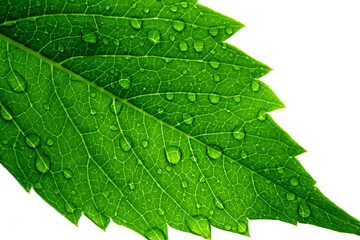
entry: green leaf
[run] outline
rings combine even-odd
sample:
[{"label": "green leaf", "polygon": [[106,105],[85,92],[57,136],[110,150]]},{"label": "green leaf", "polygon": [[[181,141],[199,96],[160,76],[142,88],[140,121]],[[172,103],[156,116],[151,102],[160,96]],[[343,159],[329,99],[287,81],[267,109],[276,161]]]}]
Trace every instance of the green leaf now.
[{"label": "green leaf", "polygon": [[267,86],[258,79],[270,71],[269,67],[253,59],[224,41],[240,29],[243,25],[192,1],[126,1],[116,0],[103,2],[79,0],[59,1],[18,1],[11,2],[1,1],[0,6],[0,72],[1,142],[0,161],[28,192],[32,186],[42,198],[76,225],[82,213],[104,230],[111,220],[132,229],[149,239],[167,239],[167,225],[177,229],[210,238],[210,225],[249,236],[248,219],[276,219],[290,223],[308,223],[338,231],[360,234],[360,223],[331,202],[314,186],[315,182],[295,157],[305,151],[266,114],[284,106]]}]

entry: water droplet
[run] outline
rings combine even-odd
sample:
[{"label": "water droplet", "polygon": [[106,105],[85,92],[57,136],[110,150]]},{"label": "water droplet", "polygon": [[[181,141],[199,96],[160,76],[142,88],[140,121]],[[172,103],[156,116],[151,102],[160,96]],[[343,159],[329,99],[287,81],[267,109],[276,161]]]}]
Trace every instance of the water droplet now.
[{"label": "water droplet", "polygon": [[81,37],[84,42],[87,43],[95,44],[96,43],[98,38],[95,32],[89,29],[84,29],[81,34]]},{"label": "water droplet", "polygon": [[172,167],[171,166],[167,166],[166,169],[169,173],[172,169]]},{"label": "water droplet", "polygon": [[36,157],[36,168],[39,172],[43,173],[47,173],[49,171],[50,167],[50,157],[45,154],[38,154]]},{"label": "water droplet", "polygon": [[243,128],[241,127],[243,126],[237,126],[233,129],[232,133],[233,137],[237,140],[241,140],[244,139],[245,135],[245,132]]},{"label": "water droplet", "polygon": [[225,30],[226,33],[230,35],[233,33],[233,28],[231,27],[227,27]]},{"label": "water droplet", "polygon": [[115,125],[111,125],[110,128],[111,131],[118,131],[119,129],[119,127]]},{"label": "water droplet", "polygon": [[170,147],[166,147],[165,154],[165,156],[168,162],[172,164],[176,164],[180,161],[182,157],[182,153],[179,147],[175,146],[168,146]]},{"label": "water droplet", "polygon": [[147,34],[148,39],[154,44],[158,44],[160,43],[161,35],[160,31],[156,30],[150,30]]},{"label": "water droplet", "polygon": [[213,78],[215,82],[219,82],[221,79],[221,77],[217,74],[216,73],[213,77]]},{"label": "water droplet", "polygon": [[179,46],[180,50],[183,51],[183,52],[188,50],[188,46],[186,42],[187,41],[180,41]]},{"label": "water droplet", "polygon": [[241,97],[240,96],[236,96],[232,99],[237,103],[239,103],[241,101]]},{"label": "water droplet", "polygon": [[59,44],[57,49],[59,53],[60,51],[61,53],[65,51],[65,49],[64,45],[60,44]]},{"label": "water droplet", "polygon": [[115,46],[119,46],[120,45],[120,41],[118,39],[114,39],[113,42],[113,43]]},{"label": "water droplet", "polygon": [[119,85],[123,88],[127,90],[129,90],[131,85],[131,80],[132,80],[130,75],[126,72],[122,72],[119,74],[118,81]]},{"label": "water droplet", "polygon": [[170,6],[170,11],[174,13],[176,13],[178,10],[178,6],[177,5],[174,5]]},{"label": "water droplet", "polygon": [[213,28],[209,30],[210,35],[213,35],[211,36],[216,37],[218,35],[219,31],[219,29],[217,28]]},{"label": "water droplet", "polygon": [[291,177],[289,181],[291,185],[291,186],[295,187],[299,185],[299,181],[298,178],[294,177],[292,177],[292,179]]},{"label": "water droplet", "polygon": [[309,206],[308,206],[306,202],[301,201],[298,208],[298,213],[301,217],[306,218],[308,218],[311,214],[311,210]]},{"label": "water droplet", "polygon": [[232,229],[231,225],[227,224],[224,226],[225,230],[230,231]]},{"label": "water droplet", "polygon": [[110,112],[111,112],[116,115],[118,115],[120,112],[122,108],[123,104],[121,102],[117,101],[114,98],[110,104],[109,109],[110,107]]},{"label": "water droplet", "polygon": [[0,112],[2,118],[7,121],[9,121],[13,119],[13,115],[10,109],[4,106],[3,108],[2,106],[1,112],[1,114]]},{"label": "water droplet", "polygon": [[242,150],[241,154],[241,158],[247,158],[248,157],[248,153],[244,150]]},{"label": "water droplet", "polygon": [[288,192],[286,194],[286,199],[290,201],[292,201],[296,199],[296,195],[294,193]]},{"label": "water droplet", "polygon": [[174,30],[179,32],[184,30],[185,28],[185,23],[182,21],[173,21],[173,24],[172,25]]},{"label": "water droplet", "polygon": [[144,139],[143,141],[142,139],[141,145],[144,147],[142,148],[146,148],[150,145],[149,144],[148,140]]},{"label": "water droplet", "polygon": [[180,3],[181,7],[186,8],[188,7],[188,2],[182,2]]},{"label": "water droplet", "polygon": [[219,159],[221,156],[222,155],[221,151],[217,150],[215,150],[215,149],[211,147],[207,147],[207,155],[212,159]]},{"label": "water droplet", "polygon": [[194,217],[186,219],[186,224],[192,233],[203,237],[206,239],[211,239],[211,233],[209,220],[202,216],[194,216]]},{"label": "water droplet", "polygon": [[91,92],[90,95],[90,97],[95,98],[96,97],[96,93],[95,92]]},{"label": "water droplet", "polygon": [[130,20],[130,24],[134,29],[138,30],[141,29],[142,25],[142,21],[137,19],[132,19]]},{"label": "water droplet", "polygon": [[190,113],[187,113],[183,114],[183,120],[185,124],[189,126],[190,125],[193,123],[194,119],[194,118]]},{"label": "water droplet", "polygon": [[56,189],[53,190],[54,195],[59,195],[60,194],[60,190],[56,188]]},{"label": "water droplet", "polygon": [[48,144],[46,145],[52,146],[54,144],[54,140],[50,138],[49,138],[46,143]]},{"label": "water droplet", "polygon": [[68,203],[65,204],[65,209],[67,213],[71,214],[75,212],[75,208]]},{"label": "water droplet", "polygon": [[150,12],[150,8],[149,7],[145,7],[143,10],[144,13],[146,14]]},{"label": "water droplet", "polygon": [[157,113],[160,114],[164,112],[164,108],[163,107],[159,107],[157,110]]},{"label": "water droplet", "polygon": [[111,10],[111,6],[109,5],[108,6],[107,5],[105,9],[107,10],[105,11],[110,11]]},{"label": "water droplet", "polygon": [[69,169],[65,169],[64,171],[63,169],[63,174],[66,179],[68,179],[72,178],[72,171]]},{"label": "water droplet", "polygon": [[109,39],[107,38],[103,38],[102,40],[104,45],[108,45],[109,43]]},{"label": "water droplet", "polygon": [[216,59],[211,59],[209,62],[210,66],[215,69],[218,69],[220,66],[220,62]]},{"label": "water droplet", "polygon": [[183,188],[187,188],[188,186],[188,182],[185,180],[184,179],[181,183],[181,185]]},{"label": "water droplet", "polygon": [[157,171],[157,172],[160,176],[163,172],[161,168],[160,167]]},{"label": "water droplet", "polygon": [[165,214],[165,210],[164,209],[160,207],[158,210],[158,214],[161,216],[164,216]]},{"label": "water droplet", "polygon": [[42,3],[40,0],[37,0],[36,2],[36,6],[39,7],[41,7]]},{"label": "water droplet", "polygon": [[215,198],[214,201],[215,205],[218,209],[223,210],[224,209],[224,205],[220,199],[219,198]]},{"label": "water droplet", "polygon": [[277,171],[279,174],[283,174],[284,172],[284,168],[283,167],[279,167],[278,166]]},{"label": "water droplet", "polygon": [[134,182],[130,182],[129,185],[130,190],[134,190],[135,188],[135,183]]},{"label": "water droplet", "polygon": [[267,110],[263,109],[260,109],[258,113],[257,119],[262,122],[266,120],[267,116]]},{"label": "water droplet", "polygon": [[172,92],[166,92],[165,95],[166,99],[170,101],[174,99],[175,98],[175,94]]},{"label": "water droplet", "polygon": [[203,176],[200,176],[199,181],[200,183],[204,183],[205,181],[205,176],[201,175]]},{"label": "water droplet", "polygon": [[195,156],[192,156],[191,159],[192,162],[196,163],[198,160],[199,159]]},{"label": "water droplet", "polygon": [[17,93],[21,93],[26,91],[27,89],[27,83],[24,78],[18,71],[14,70],[13,71],[12,73],[8,75],[7,80],[8,84],[12,91],[16,92]]},{"label": "water droplet", "polygon": [[237,229],[238,233],[242,234],[246,232],[247,230],[247,224],[245,222],[239,221],[238,224]]},{"label": "water droplet", "polygon": [[36,134],[30,134],[25,137],[25,142],[28,147],[33,148],[37,148],[40,144],[41,141],[39,136]]},{"label": "water droplet", "polygon": [[133,146],[133,142],[131,138],[125,135],[120,137],[120,145],[121,149],[125,152],[129,152]]},{"label": "water droplet", "polygon": [[203,40],[195,40],[194,43],[194,48],[196,52],[202,52],[205,44]]},{"label": "water droplet", "polygon": [[210,93],[209,98],[210,103],[214,104],[218,104],[220,100],[220,95],[216,94],[211,94]]},{"label": "water droplet", "polygon": [[251,89],[254,93],[255,92],[259,91],[260,87],[259,82],[258,80],[253,80],[251,84]]},{"label": "water droplet", "polygon": [[97,110],[95,108],[91,108],[90,111],[90,115],[95,116],[97,114]]},{"label": "water droplet", "polygon": [[188,95],[187,95],[190,102],[195,102],[196,100],[196,94],[194,93],[188,93]]},{"label": "water droplet", "polygon": [[156,228],[152,228],[152,229],[147,230],[145,234],[147,239],[150,240],[165,240],[167,239],[163,232],[163,231],[159,230],[161,229]]}]

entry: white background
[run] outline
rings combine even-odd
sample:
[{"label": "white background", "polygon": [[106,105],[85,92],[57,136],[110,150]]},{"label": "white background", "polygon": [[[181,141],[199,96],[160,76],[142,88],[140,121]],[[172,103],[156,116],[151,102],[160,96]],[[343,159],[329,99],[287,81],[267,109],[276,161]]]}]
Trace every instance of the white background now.
[{"label": "white background", "polygon": [[[304,0],[300,1],[278,0],[203,0],[199,2],[238,20],[247,26],[228,41],[257,59],[276,69],[261,79],[269,85],[288,108],[270,113],[280,125],[299,143],[309,151],[298,158],[310,174],[318,181],[317,186],[333,201],[360,220],[360,196],[359,191],[360,173],[360,158],[358,150],[360,146],[360,126],[359,122],[360,84],[360,33],[360,4],[358,0]],[[14,239],[61,240],[65,239],[140,240],[141,236],[130,230],[111,223],[106,233],[99,229],[83,216],[77,228],[55,211],[33,192],[28,195],[4,168],[0,165],[0,239]],[[250,222],[251,240],[315,240],[319,239],[336,240],[360,239],[356,235],[344,234],[320,228],[301,224],[297,227],[277,221],[254,220]],[[234,240],[249,239],[243,236],[212,228],[213,240]],[[169,240],[199,240],[203,238],[169,228]]]}]

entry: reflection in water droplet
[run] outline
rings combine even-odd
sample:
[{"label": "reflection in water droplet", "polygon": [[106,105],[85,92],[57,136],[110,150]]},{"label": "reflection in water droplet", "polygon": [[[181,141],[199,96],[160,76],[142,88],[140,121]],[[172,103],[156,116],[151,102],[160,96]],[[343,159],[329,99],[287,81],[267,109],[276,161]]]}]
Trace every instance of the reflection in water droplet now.
[{"label": "reflection in water droplet", "polygon": [[215,59],[211,59],[209,62],[210,66],[215,69],[218,69],[220,67],[220,63],[219,60]]},{"label": "reflection in water droplet", "polygon": [[174,30],[179,32],[184,30],[185,28],[185,23],[182,21],[173,21],[173,24],[172,25]]},{"label": "reflection in water droplet", "polygon": [[221,154],[222,155],[221,151],[217,150],[215,150],[215,149],[211,147],[207,147],[207,155],[212,159],[216,159],[220,158]]},{"label": "reflection in water droplet", "polygon": [[233,129],[232,133],[233,137],[237,140],[241,140],[244,139],[245,135],[245,132],[243,128],[241,127],[243,126],[237,126]]},{"label": "reflection in water droplet", "polygon": [[38,154],[36,157],[36,168],[39,172],[43,173],[47,173],[49,171],[50,167],[50,157],[45,154]]},{"label": "reflection in water droplet", "polygon": [[292,177],[292,179],[291,177],[289,181],[292,186],[295,187],[299,185],[299,181],[298,178],[294,177]]},{"label": "reflection in water droplet", "polygon": [[183,120],[185,124],[189,126],[190,125],[193,123],[194,119],[194,118],[190,113],[187,113],[183,114]]},{"label": "reflection in water droplet", "polygon": [[165,95],[166,99],[170,101],[174,99],[175,98],[175,94],[172,92],[166,92]]},{"label": "reflection in water droplet", "polygon": [[39,136],[36,134],[30,134],[25,137],[25,142],[28,147],[33,148],[37,148],[40,144],[41,141]]},{"label": "reflection in water droplet", "polygon": [[27,83],[25,79],[18,71],[14,70],[7,76],[7,82],[12,91],[19,93],[25,92],[27,89]]},{"label": "reflection in water droplet", "polygon": [[142,21],[137,19],[131,19],[130,22],[130,24],[134,29],[139,30],[142,26]]},{"label": "reflection in water droplet", "polygon": [[98,38],[96,33],[92,30],[88,29],[84,29],[81,34],[81,37],[84,42],[87,43],[95,44],[96,43]]},{"label": "reflection in water droplet", "polygon": [[1,112],[1,116],[4,120],[9,121],[13,119],[13,115],[10,109],[4,106],[3,108],[2,106]]},{"label": "reflection in water droplet", "polygon": [[214,104],[218,104],[220,100],[220,95],[216,94],[211,94],[208,96],[210,103]]},{"label": "reflection in water droplet", "polygon": [[301,201],[298,208],[298,213],[301,217],[306,218],[308,218],[311,214],[311,210],[307,203],[303,201]]},{"label": "reflection in water droplet", "polygon": [[217,28],[213,28],[209,30],[210,34],[211,35],[215,37],[218,35],[219,31],[219,29]]},{"label": "reflection in water droplet", "polygon": [[202,52],[205,44],[203,40],[195,40],[194,43],[194,48],[196,52]]},{"label": "reflection in water droplet", "polygon": [[112,99],[112,102],[110,104],[109,109],[110,107],[110,112],[111,112],[116,115],[118,115],[120,112],[122,108],[123,104],[121,102],[117,101],[114,99]]},{"label": "reflection in water droplet", "polygon": [[155,228],[151,228],[153,229],[148,229],[145,234],[147,239],[150,240],[165,240],[167,239],[163,232],[163,231],[159,230],[161,229]]},{"label": "reflection in water droplet", "polygon": [[209,220],[202,216],[194,216],[194,217],[186,219],[186,224],[192,233],[203,237],[206,239],[211,239],[211,233]]},{"label": "reflection in water droplet", "polygon": [[176,164],[180,161],[182,157],[182,153],[179,147],[175,146],[168,146],[170,147],[166,147],[165,152],[165,156],[168,162],[172,164]]},{"label": "reflection in water droplet", "polygon": [[266,120],[267,116],[267,110],[263,109],[260,109],[258,113],[257,119],[262,122]]},{"label": "reflection in water droplet", "polygon": [[120,137],[120,145],[121,149],[125,152],[129,152],[131,149],[133,145],[133,143],[132,139],[128,136],[125,135]]},{"label": "reflection in water droplet", "polygon": [[158,44],[160,43],[161,35],[160,31],[156,30],[150,30],[147,34],[149,40],[154,44]]},{"label": "reflection in water droplet", "polygon": [[238,224],[237,229],[238,233],[242,233],[241,234],[246,232],[247,230],[247,224],[245,222],[239,221]]},{"label": "reflection in water droplet", "polygon": [[194,93],[188,93],[188,98],[190,102],[195,102],[196,100],[196,94]]},{"label": "reflection in water droplet", "polygon": [[67,179],[73,178],[72,177],[72,171],[69,169],[64,169],[63,172],[64,177]]}]

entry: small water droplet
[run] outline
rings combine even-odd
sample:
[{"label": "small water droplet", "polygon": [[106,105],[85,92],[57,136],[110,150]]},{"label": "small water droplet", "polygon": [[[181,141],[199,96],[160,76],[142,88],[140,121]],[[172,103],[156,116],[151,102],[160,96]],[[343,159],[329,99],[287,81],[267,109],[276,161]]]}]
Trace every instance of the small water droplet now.
[{"label": "small water droplet", "polygon": [[188,93],[188,98],[190,102],[195,102],[196,100],[196,94],[194,93]]},{"label": "small water droplet", "polygon": [[163,107],[159,107],[157,110],[157,113],[160,114],[164,112],[164,108]]},{"label": "small water droplet", "polygon": [[125,135],[120,137],[120,145],[121,149],[125,152],[129,152],[133,146],[133,142],[132,139],[128,136]]},{"label": "small water droplet", "polygon": [[236,96],[232,99],[237,103],[239,103],[241,101],[241,97],[240,96]]},{"label": "small water droplet", "polygon": [[65,204],[65,209],[67,213],[71,214],[75,212],[75,208],[68,203]]},{"label": "small water droplet", "polygon": [[158,44],[160,43],[161,35],[160,31],[158,30],[152,29],[154,30],[150,30],[147,34],[148,39],[154,44]]},{"label": "small water droplet", "polygon": [[217,74],[216,73],[213,77],[213,78],[215,82],[219,82],[221,79],[221,77]]},{"label": "small water droplet", "polygon": [[180,3],[181,7],[186,8],[188,7],[188,2],[182,2]]},{"label": "small water droplet", "polygon": [[184,52],[185,51],[189,50],[188,49],[188,45],[186,41],[180,41],[179,44],[179,49]]},{"label": "small water droplet", "polygon": [[39,7],[41,7],[42,3],[40,0],[37,0],[36,2],[36,6]]},{"label": "small water droplet", "polygon": [[107,10],[105,11],[110,11],[111,10],[111,6],[109,5],[108,6],[107,5],[105,9]]},{"label": "small water droplet", "polygon": [[194,216],[194,217],[186,219],[186,224],[192,233],[203,237],[206,239],[211,239],[211,233],[209,220],[202,216]]},{"label": "small water droplet", "polygon": [[54,195],[59,195],[60,193],[59,189],[57,188],[53,190]]},{"label": "small water droplet", "polygon": [[182,21],[173,21],[173,22],[172,26],[174,30],[179,32],[184,30],[185,28],[185,23]]},{"label": "small water droplet", "polygon": [[35,165],[37,170],[42,173],[47,173],[49,171],[50,167],[50,157],[45,154],[38,154],[36,157],[36,163]]},{"label": "small water droplet", "polygon": [[127,90],[129,90],[131,85],[131,79],[132,81],[130,74],[129,74],[126,72],[121,72],[118,77],[118,82],[121,87]]},{"label": "small water droplet", "polygon": [[288,192],[286,194],[286,198],[288,201],[292,201],[296,199],[296,195],[294,193]]},{"label": "small water droplet", "polygon": [[110,107],[110,112],[111,112],[116,115],[120,115],[119,114],[122,108],[123,104],[121,102],[117,101],[114,98],[110,104],[109,109]]},{"label": "small water droplet", "polygon": [[28,147],[33,148],[37,148],[40,144],[41,141],[39,136],[36,134],[30,134],[25,137],[25,142]]},{"label": "small water droplet", "polygon": [[247,230],[247,224],[245,222],[239,221],[238,224],[237,229],[238,233],[242,234],[246,232]]},{"label": "small water droplet", "polygon": [[224,205],[220,199],[216,197],[214,200],[215,205],[218,209],[223,210],[224,209]]},{"label": "small water droplet", "polygon": [[218,69],[220,67],[220,63],[219,60],[215,59],[211,59],[209,62],[210,66],[215,69]]},{"label": "small water droplet", "polygon": [[160,207],[158,210],[158,214],[161,216],[164,216],[165,214],[165,210],[164,209]]},{"label": "small water droplet", "polygon": [[119,127],[115,125],[111,125],[110,128],[111,131],[118,131],[119,129]]},{"label": "small water droplet", "polygon": [[91,108],[90,111],[90,115],[95,116],[97,114],[97,110],[95,108]]},{"label": "small water droplet", "polygon": [[54,140],[50,138],[49,138],[46,143],[48,144],[46,145],[52,146],[54,144]]},{"label": "small water droplet", "polygon": [[134,190],[135,188],[135,183],[134,182],[130,182],[129,185],[130,190]]},{"label": "small water droplet", "polygon": [[175,94],[172,92],[166,92],[165,95],[166,99],[170,101],[174,99],[175,98]]},{"label": "small water droplet", "polygon": [[160,176],[163,172],[161,168],[160,167],[157,171],[157,172]]},{"label": "small water droplet", "polygon": [[172,167],[171,166],[167,166],[166,169],[169,173],[172,169]]},{"label": "small water droplet", "polygon": [[251,84],[251,89],[254,93],[255,92],[259,91],[260,87],[259,82],[258,80],[253,80]]},{"label": "small water droplet", "polygon": [[90,95],[90,97],[95,98],[96,97],[96,93],[95,92],[91,92]]},{"label": "small water droplet", "polygon": [[220,99],[220,95],[216,94],[210,94],[208,98],[209,98],[210,103],[214,104],[214,105],[219,103]]},{"label": "small water droplet", "polygon": [[148,140],[144,139],[143,141],[142,139],[141,145],[144,147],[142,148],[146,148],[150,145],[149,144]]},{"label": "small water droplet", "polygon": [[204,183],[205,181],[205,176],[201,175],[203,176],[200,176],[199,181],[200,183]]},{"label": "small water droplet", "polygon": [[190,125],[193,123],[194,119],[193,115],[189,114],[191,113],[186,113],[184,114],[183,115],[183,120],[185,124],[189,126]]},{"label": "small water droplet", "polygon": [[9,121],[13,119],[13,115],[10,109],[5,106],[3,108],[2,106],[1,112],[1,116],[4,120]]},{"label": "small water droplet", "polygon": [[300,216],[304,218],[308,218],[311,214],[311,210],[307,203],[302,201],[301,201],[298,208],[298,213]]},{"label": "small water droplet", "polygon": [[148,229],[145,234],[146,238],[149,240],[165,240],[167,239],[164,234],[163,231],[157,228],[151,228],[153,229]]},{"label": "small water droplet", "polygon": [[12,73],[8,74],[7,80],[8,84],[12,91],[19,93],[25,92],[27,89],[27,82],[26,82],[24,77],[16,70],[13,70]]},{"label": "small water droplet", "polygon": [[232,229],[231,225],[227,224],[225,224],[224,228],[226,229],[224,230],[230,231]]},{"label": "small water droplet", "polygon": [[183,188],[187,188],[188,186],[188,182],[185,180],[184,179],[181,183],[181,185]]},{"label": "small water droplet", "polygon": [[291,185],[291,186],[295,187],[299,185],[299,181],[298,178],[294,177],[292,177],[292,179],[291,177],[289,181]]},{"label": "small water droplet", "polygon": [[149,7],[145,7],[143,10],[144,13],[146,14],[150,12],[150,8]]},{"label": "small water droplet", "polygon": [[178,6],[177,5],[174,5],[170,6],[170,11],[174,13],[176,13],[178,10]]},{"label": "small water droplet", "polygon": [[209,30],[210,35],[213,35],[211,36],[216,37],[218,35],[219,31],[219,29],[217,28],[213,28]]},{"label": "small water droplet", "polygon": [[278,166],[277,171],[279,174],[283,174],[284,172],[284,168],[283,167],[279,167]]},{"label": "small water droplet", "polygon": [[60,44],[59,44],[57,48],[58,52],[62,52],[61,53],[65,51],[65,49],[64,45]]},{"label": "small water droplet", "polygon": [[134,29],[138,30],[141,29],[142,25],[142,21],[137,19],[132,19],[130,20],[130,24]]},{"label": "small water droplet", "polygon": [[245,135],[245,132],[243,128],[241,127],[243,126],[237,126],[233,129],[232,133],[233,137],[237,140],[241,140],[244,139]]},{"label": "small water droplet", "polygon": [[182,157],[182,153],[179,147],[175,146],[168,146],[170,147],[166,147],[165,152],[165,156],[167,161],[172,164],[176,164],[180,161]]},{"label": "small water droplet", "polygon": [[215,149],[211,147],[207,147],[207,155],[212,159],[219,159],[221,156],[222,155],[221,151],[217,150],[215,150]]},{"label": "small water droplet", "polygon": [[241,158],[247,158],[248,157],[248,153],[244,150],[242,150],[241,154]]},{"label": "small water droplet", "polygon": [[72,171],[69,169],[64,169],[63,172],[64,177],[67,179],[73,178],[72,177]]},{"label": "small water droplet", "polygon": [[120,41],[118,39],[114,39],[113,42],[113,43],[115,46],[119,46],[120,45]]},{"label": "small water droplet", "polygon": [[102,41],[104,45],[108,45],[109,43],[109,39],[104,37],[102,40]]},{"label": "small water droplet", "polygon": [[231,27],[227,27],[225,30],[226,33],[230,35],[233,33],[233,28]]},{"label": "small water droplet", "polygon": [[84,29],[81,34],[81,37],[84,42],[87,43],[95,44],[96,43],[98,38],[96,33],[92,30],[88,29]]},{"label": "small water droplet", "polygon": [[267,110],[263,109],[260,109],[258,113],[257,119],[262,122],[266,120],[267,116]]},{"label": "small water droplet", "polygon": [[191,159],[192,162],[196,163],[198,160],[199,159],[195,156],[192,156]]}]

